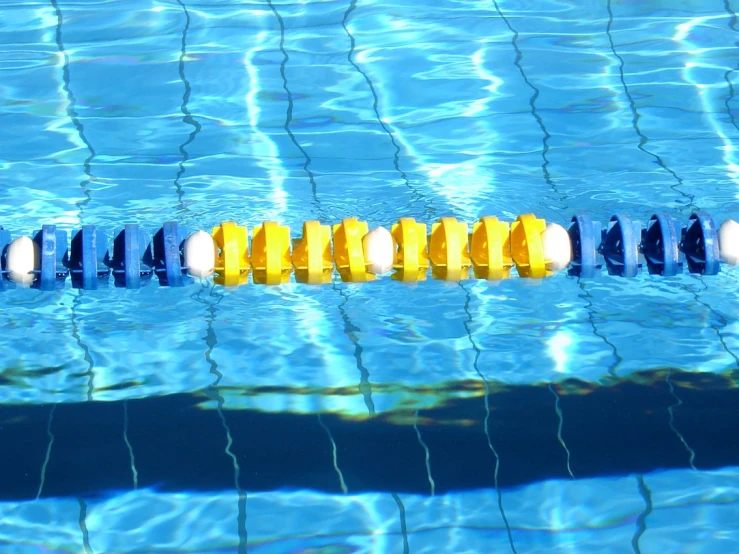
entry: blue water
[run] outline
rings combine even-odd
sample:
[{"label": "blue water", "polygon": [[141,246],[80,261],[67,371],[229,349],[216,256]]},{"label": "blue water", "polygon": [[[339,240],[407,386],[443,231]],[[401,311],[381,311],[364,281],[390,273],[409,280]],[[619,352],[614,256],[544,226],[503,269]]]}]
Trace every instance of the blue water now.
[{"label": "blue water", "polygon": [[[517,552],[739,552],[737,467],[738,272],[726,265],[716,277],[697,276],[577,279],[560,274],[538,282],[527,280],[352,284],[220,287],[206,281],[175,290],[152,284],[136,292],[108,287],[98,291],[18,289],[2,292],[0,391],[0,551],[5,552],[257,552]],[[171,219],[195,231],[232,219],[253,228],[265,220],[278,220],[298,236],[305,219],[335,223],[351,215],[385,227],[408,215],[429,224],[448,214],[470,224],[484,214],[512,220],[524,212],[565,225],[576,212],[604,221],[621,211],[645,223],[656,210],[668,210],[682,226],[694,209],[708,210],[718,222],[737,217],[739,206],[739,86],[737,1],[683,2],[527,2],[203,2],[101,2],[0,3],[0,223],[16,237],[53,223],[69,231],[95,223],[111,237],[125,223],[138,223],[152,232]]]}]

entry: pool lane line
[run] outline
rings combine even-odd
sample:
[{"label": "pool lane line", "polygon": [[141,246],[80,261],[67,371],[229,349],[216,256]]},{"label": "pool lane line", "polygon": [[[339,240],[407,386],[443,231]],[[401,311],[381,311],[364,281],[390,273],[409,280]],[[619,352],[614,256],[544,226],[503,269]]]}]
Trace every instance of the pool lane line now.
[{"label": "pool lane line", "polygon": [[522,78],[526,84],[532,91],[532,95],[529,99],[530,112],[543,134],[541,155],[542,159],[542,171],[544,179],[558,198],[562,204],[562,208],[566,207],[565,201],[569,196],[560,192],[556,184],[552,178],[548,167],[550,163],[548,155],[550,149],[549,144],[549,140],[551,136],[546,127],[542,118],[538,112],[536,102],[540,94],[540,89],[531,82],[521,64],[524,55],[518,45],[519,32],[511,25],[509,20],[503,13],[497,1],[493,0],[493,4],[498,15],[503,21],[506,26],[513,35],[511,44],[516,54],[513,64],[518,70]]},{"label": "pool lane line", "polygon": [[405,185],[412,193],[414,200],[410,202],[409,206],[419,202],[423,203],[425,207],[423,214],[431,216],[437,212],[430,204],[428,200],[419,190],[416,186],[411,183],[406,173],[400,166],[400,148],[396,141],[392,132],[383,120],[379,112],[379,98],[375,86],[370,78],[352,58],[355,52],[356,42],[347,25],[351,14],[357,8],[357,0],[351,0],[350,4],[343,17],[341,25],[350,41],[350,48],[347,54],[347,60],[362,77],[366,83],[373,97],[373,104],[372,108],[378,123],[388,137],[394,149],[393,160],[393,164],[396,171],[399,174]]},{"label": "pool lane line", "polygon": [[246,524],[248,515],[247,508],[248,493],[241,487],[241,469],[238,459],[231,449],[234,443],[233,434],[224,413],[225,400],[220,393],[219,384],[223,377],[218,367],[217,361],[213,359],[212,354],[218,344],[217,337],[213,328],[214,323],[217,317],[217,307],[224,296],[220,294],[214,294],[215,285],[210,286],[209,296],[217,299],[213,302],[209,302],[201,298],[201,294],[208,286],[205,284],[190,298],[206,306],[206,333],[203,339],[207,347],[205,352],[204,357],[209,366],[209,373],[214,376],[214,380],[204,391],[207,397],[216,402],[216,409],[221,425],[226,437],[224,452],[232,462],[234,473],[234,487],[238,495],[237,508],[237,531],[239,539],[238,554],[243,554],[247,553],[248,535]]},{"label": "pool lane line", "polygon": [[178,165],[179,168],[174,181],[180,211],[184,211],[184,202],[183,198],[185,193],[180,182],[182,176],[186,170],[185,165],[189,158],[189,152],[185,148],[194,142],[202,127],[198,121],[193,117],[189,109],[189,103],[192,91],[190,83],[185,74],[185,61],[187,54],[187,36],[191,23],[191,19],[186,6],[181,0],[176,0],[181,7],[185,17],[185,25],[182,32],[181,39],[181,47],[178,65],[178,72],[184,88],[180,109],[183,115],[182,122],[193,128],[188,137],[179,147],[179,151],[182,157]]},{"label": "pool lane line", "polygon": [[625,64],[624,60],[617,51],[611,32],[611,28],[614,22],[614,17],[611,4],[611,0],[607,0],[607,9],[609,17],[605,32],[607,36],[612,53],[619,63],[619,77],[624,93],[627,98],[632,118],[632,127],[639,140],[637,148],[654,159],[658,166],[671,175],[675,182],[670,188],[678,194],[688,201],[687,207],[693,210],[697,209],[695,202],[695,195],[679,189],[684,186],[684,181],[675,171],[668,167],[662,158],[657,154],[649,150],[645,146],[649,140],[647,136],[643,133],[639,125],[641,115],[637,109],[635,101],[625,80],[625,75],[624,70]]},{"label": "pool lane line", "polygon": [[314,208],[319,212],[321,211],[321,204],[318,196],[316,183],[314,173],[309,169],[312,159],[305,149],[300,144],[291,129],[292,116],[294,107],[294,102],[292,93],[289,87],[286,72],[286,66],[289,59],[289,55],[284,47],[285,39],[285,27],[283,19],[271,0],[267,0],[267,4],[279,23],[280,33],[279,49],[283,56],[280,66],[280,73],[283,84],[283,88],[287,96],[288,105],[286,112],[286,119],[283,127],[294,145],[301,153],[305,160],[303,168],[308,177],[311,187]]},{"label": "pool lane line", "polygon": [[88,155],[83,163],[83,171],[86,177],[80,184],[85,200],[76,203],[82,222],[84,210],[91,201],[91,193],[88,185],[94,180],[91,170],[91,165],[97,153],[86,136],[83,125],[79,119],[77,108],[77,102],[70,85],[70,60],[63,42],[63,17],[62,12],[56,0],[49,0],[55,12],[57,20],[55,35],[55,41],[59,52],[63,58],[62,70],[63,84],[63,89],[67,97],[66,113],[76,130],[80,139],[88,150]]},{"label": "pool lane line", "polygon": [[503,506],[502,493],[499,483],[499,474],[501,462],[500,456],[492,442],[489,427],[489,423],[491,412],[489,403],[490,393],[491,393],[489,384],[479,368],[479,359],[481,355],[481,350],[473,338],[470,326],[473,318],[470,310],[471,298],[471,294],[461,281],[459,285],[466,294],[464,308],[467,318],[464,322],[465,329],[470,343],[474,351],[473,368],[481,380],[484,386],[485,392],[483,397],[485,410],[485,417],[483,421],[483,428],[488,447],[495,457],[494,478],[494,486],[496,491],[498,508],[506,529],[509,544],[513,554],[517,554],[510,525]]}]

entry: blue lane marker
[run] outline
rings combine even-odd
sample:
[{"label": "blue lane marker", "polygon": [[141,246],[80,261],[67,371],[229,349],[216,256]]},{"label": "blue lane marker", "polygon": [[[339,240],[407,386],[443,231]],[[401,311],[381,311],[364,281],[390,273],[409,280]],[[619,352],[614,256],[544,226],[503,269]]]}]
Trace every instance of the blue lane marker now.
[{"label": "blue lane marker", "polygon": [[155,234],[153,243],[155,271],[162,286],[180,287],[192,281],[184,273],[182,254],[181,250],[184,242],[187,237],[187,231],[175,222],[167,222]]},{"label": "blue lane marker", "polygon": [[126,224],[124,228],[116,237],[114,241],[112,268],[116,287],[124,287],[130,289],[137,289],[149,283],[153,269],[153,262],[151,244],[143,230],[136,224]]},{"label": "blue lane marker", "polygon": [[43,225],[41,230],[36,232],[33,240],[39,245],[41,253],[40,260],[40,271],[32,287],[47,291],[55,290],[59,286],[63,286],[68,272],[67,267],[68,263],[67,232],[57,230],[55,225]]},{"label": "blue lane marker", "polygon": [[7,252],[7,248],[11,241],[11,237],[10,232],[2,227],[0,227],[0,290],[4,290],[10,288],[14,288],[15,284],[7,278],[7,273],[8,275],[6,258]]},{"label": "blue lane marker", "polygon": [[688,224],[682,231],[681,247],[684,254],[690,272],[706,275],[717,275],[720,269],[720,259],[718,235],[718,229],[713,219],[708,213],[700,211],[691,215]]},{"label": "blue lane marker", "polygon": [[585,278],[592,278],[601,270],[603,262],[599,249],[601,242],[602,230],[600,222],[591,220],[588,215],[577,215],[572,218],[568,231],[573,249],[573,259],[572,264],[568,271],[569,275]]},{"label": "blue lane marker", "polygon": [[667,213],[661,212],[652,216],[642,232],[642,247],[648,270],[650,274],[656,274],[667,277],[676,275],[682,271],[682,264],[678,233],[671,217]]},{"label": "blue lane marker", "polygon": [[632,221],[628,215],[619,214],[611,217],[607,229],[603,231],[603,238],[601,244],[601,252],[604,258],[609,274],[625,277],[636,277],[640,264],[639,255],[641,232],[639,223]]},{"label": "blue lane marker", "polygon": [[71,243],[69,266],[73,287],[88,290],[94,290],[107,284],[107,278],[110,271],[106,264],[109,256],[106,233],[92,225],[84,225],[81,230],[77,231],[73,236]]}]

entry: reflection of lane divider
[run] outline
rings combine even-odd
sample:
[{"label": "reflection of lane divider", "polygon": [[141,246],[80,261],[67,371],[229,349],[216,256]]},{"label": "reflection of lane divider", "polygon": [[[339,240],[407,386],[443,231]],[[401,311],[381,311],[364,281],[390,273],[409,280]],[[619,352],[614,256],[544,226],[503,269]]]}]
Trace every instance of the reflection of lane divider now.
[{"label": "reflection of lane divider", "polygon": [[613,215],[605,227],[585,215],[573,216],[568,229],[526,213],[510,224],[485,216],[470,227],[452,217],[443,217],[427,231],[427,224],[403,217],[388,230],[381,226],[370,231],[366,222],[348,217],[332,228],[317,221],[304,222],[302,238],[290,240],[290,228],[271,221],[256,226],[249,244],[248,227],[225,221],[209,234],[201,230],[190,234],[176,222],[167,222],[150,238],[141,227],[128,223],[115,237],[111,254],[104,231],[89,225],[74,233],[69,247],[66,232],[46,224],[32,238],[24,235],[11,241],[10,232],[0,228],[0,288],[5,288],[20,284],[50,291],[63,286],[69,275],[74,288],[95,289],[107,283],[112,273],[115,286],[136,289],[149,283],[154,274],[163,286],[182,286],[195,278],[214,277],[215,283],[230,286],[245,284],[251,272],[253,283],[275,285],[288,282],[293,273],[297,282],[313,284],[331,283],[335,269],[344,282],[365,282],[390,272],[393,279],[410,282],[425,280],[430,267],[433,278],[456,282],[468,278],[495,280],[510,278],[513,266],[520,277],[540,279],[567,268],[570,275],[588,278],[600,273],[604,265],[608,274],[634,278],[645,264],[649,274],[672,276],[682,273],[684,264],[690,273],[709,275],[718,273],[720,260],[731,265],[739,264],[739,223],[729,219],[718,228],[709,214],[700,211],[691,215],[686,227],[679,227],[667,212],[654,214],[644,226],[624,214]]}]

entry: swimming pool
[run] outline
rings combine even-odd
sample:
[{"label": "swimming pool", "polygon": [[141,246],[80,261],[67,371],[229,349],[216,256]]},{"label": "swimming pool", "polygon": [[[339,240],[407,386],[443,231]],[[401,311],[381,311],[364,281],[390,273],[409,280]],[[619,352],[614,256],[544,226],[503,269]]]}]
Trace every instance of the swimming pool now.
[{"label": "swimming pool", "polygon": [[[207,282],[169,289],[153,283],[134,291],[109,286],[96,291],[15,289],[2,291],[3,364],[0,369],[0,543],[6,552],[651,552],[655,551],[724,552],[736,551],[739,490],[737,482],[737,271],[725,265],[718,276],[698,275],[576,278],[561,273],[543,280],[378,282],[224,288]],[[275,219],[298,234],[305,219],[334,223],[354,215],[375,228],[408,216],[429,224],[448,214],[470,224],[484,214],[511,221],[524,212],[564,225],[578,212],[605,222],[617,212],[645,222],[658,210],[668,210],[682,226],[695,209],[707,210],[719,222],[737,216],[737,3],[539,2],[535,12],[524,2],[315,2],[195,3],[181,2],[5,3],[0,21],[2,225],[17,237],[53,223],[69,232],[92,224],[112,235],[125,223],[138,223],[152,232],[172,219],[193,231],[231,220],[254,226]]]}]

